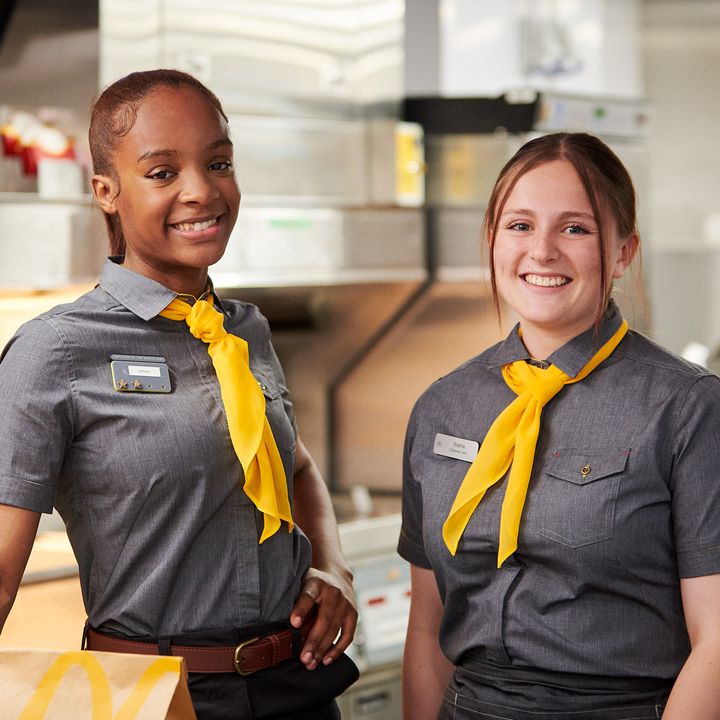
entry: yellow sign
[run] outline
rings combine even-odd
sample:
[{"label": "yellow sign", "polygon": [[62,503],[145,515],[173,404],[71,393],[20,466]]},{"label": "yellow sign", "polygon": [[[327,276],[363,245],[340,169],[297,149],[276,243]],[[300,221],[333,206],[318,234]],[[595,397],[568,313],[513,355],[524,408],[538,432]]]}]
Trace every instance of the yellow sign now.
[{"label": "yellow sign", "polygon": [[395,130],[396,158],[396,201],[399,205],[412,206],[420,206],[424,201],[425,192],[424,177],[425,170],[423,138],[421,127],[411,123],[397,123]]}]

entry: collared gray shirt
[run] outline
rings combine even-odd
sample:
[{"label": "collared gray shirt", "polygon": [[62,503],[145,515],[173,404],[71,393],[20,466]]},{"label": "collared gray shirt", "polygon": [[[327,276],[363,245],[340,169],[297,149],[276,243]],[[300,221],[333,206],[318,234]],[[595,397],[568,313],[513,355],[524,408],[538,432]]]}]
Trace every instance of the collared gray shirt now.
[{"label": "collared gray shirt", "polygon": [[[681,601],[678,579],[720,572],[720,378],[678,358],[631,330],[611,356],[581,382],[565,386],[545,407],[516,553],[497,570],[499,515],[507,479],[492,487],[474,511],[453,558],[442,541],[442,527],[470,463],[433,452],[436,433],[481,443],[493,421],[516,396],[502,380],[501,366],[529,356],[515,328],[505,340],[434,383],[419,399],[409,421],[404,458],[403,521],[398,552],[411,563],[434,571],[444,604],[440,641],[445,654],[458,665],[465,652],[502,668],[510,680],[513,668],[624,678],[674,678],[690,652]],[[548,360],[573,378],[622,323],[616,306],[612,303],[597,335],[591,329],[554,352]]]},{"label": "collared gray shirt", "polygon": [[[206,344],[192,336],[186,324],[157,315],[177,296],[173,291],[108,260],[97,287],[71,304],[59,306],[24,325],[7,345],[0,361],[0,502],[45,513],[56,507],[64,520],[79,566],[83,597],[91,624],[135,635],[159,636],[212,628],[234,628],[287,619],[311,559],[310,543],[297,526],[288,534],[286,524],[262,545],[258,545],[263,519],[242,489],[243,471],[232,446],[217,379]],[[233,300],[222,303],[225,330],[244,338],[249,344],[250,368],[266,395],[266,412],[282,458],[291,497],[295,441],[294,416],[283,373],[272,346],[267,322],[254,305]],[[109,363],[115,354],[165,357],[173,391],[169,393],[117,392]]]}]

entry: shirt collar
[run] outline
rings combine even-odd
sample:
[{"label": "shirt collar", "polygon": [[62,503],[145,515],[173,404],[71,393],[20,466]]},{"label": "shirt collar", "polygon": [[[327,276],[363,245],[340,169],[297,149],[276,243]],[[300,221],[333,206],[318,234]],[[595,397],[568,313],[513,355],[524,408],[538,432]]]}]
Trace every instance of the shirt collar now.
[{"label": "shirt collar", "polygon": [[[614,301],[610,300],[609,306],[603,317],[597,335],[593,327],[572,339],[552,353],[547,359],[549,363],[554,365],[569,376],[574,378],[593,356],[610,338],[618,329],[622,323],[623,319],[617,306]],[[532,359],[519,336],[519,324],[516,324],[508,336],[497,348],[491,363],[493,367],[501,366],[519,360],[527,360]]]},{"label": "shirt collar", "polygon": [[[114,257],[106,260],[101,273],[99,285],[111,296],[134,314],[146,321],[156,316],[180,295],[154,280],[139,274],[121,265],[122,258]],[[208,279],[208,291],[214,295],[216,303],[223,313],[227,313],[220,300],[214,292],[212,281]],[[190,297],[182,295],[183,300]]]}]

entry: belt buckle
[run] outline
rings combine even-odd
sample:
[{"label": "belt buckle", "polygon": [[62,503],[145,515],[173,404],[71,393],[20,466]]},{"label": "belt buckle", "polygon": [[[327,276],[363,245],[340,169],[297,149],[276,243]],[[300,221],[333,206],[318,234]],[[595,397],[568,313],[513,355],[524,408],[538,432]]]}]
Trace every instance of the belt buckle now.
[{"label": "belt buckle", "polygon": [[241,669],[240,664],[240,653],[243,648],[259,640],[258,636],[240,643],[235,649],[234,656],[234,667],[237,673],[243,676],[247,676],[257,671],[255,670],[249,670],[249,671]]}]

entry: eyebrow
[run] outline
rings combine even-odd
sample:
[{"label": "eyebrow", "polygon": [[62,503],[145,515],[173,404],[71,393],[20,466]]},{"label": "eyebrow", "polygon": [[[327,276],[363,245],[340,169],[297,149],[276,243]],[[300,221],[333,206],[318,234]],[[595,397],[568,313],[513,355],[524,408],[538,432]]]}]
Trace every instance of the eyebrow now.
[{"label": "eyebrow", "polygon": [[[593,214],[570,210],[560,213],[559,219],[574,218],[581,218],[596,222],[595,216]],[[533,215],[536,213],[532,210],[523,208],[511,208],[507,209],[504,209],[502,213],[502,217],[509,214],[526,215]]]},{"label": "eyebrow", "polygon": [[[137,164],[150,159],[161,157],[174,157],[178,155],[177,150],[169,149],[160,149],[156,150],[149,150],[141,154],[137,160]],[[213,150],[225,146],[233,147],[232,141],[227,137],[225,137],[208,144],[205,149],[208,150]]]}]

